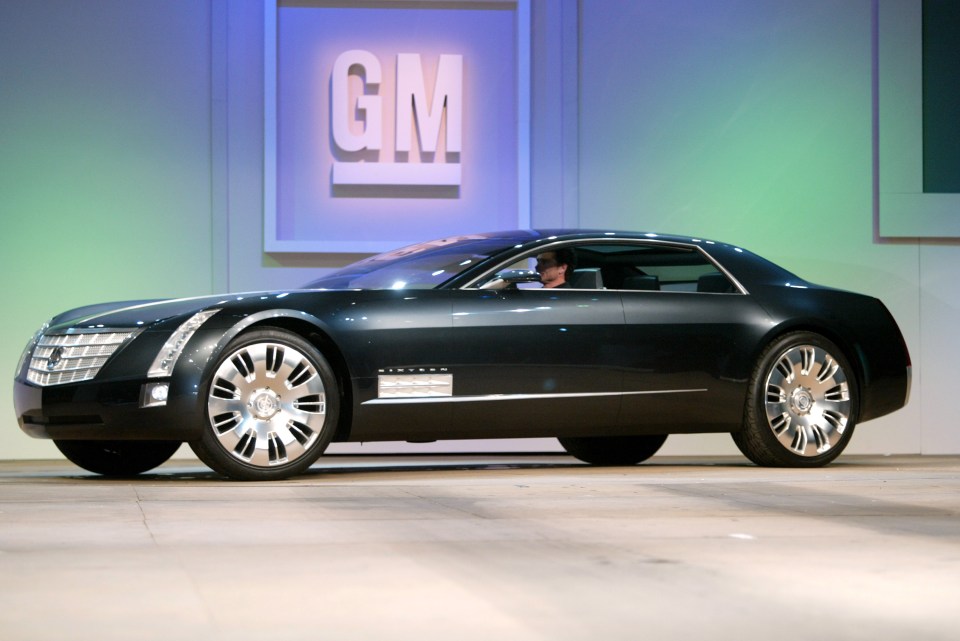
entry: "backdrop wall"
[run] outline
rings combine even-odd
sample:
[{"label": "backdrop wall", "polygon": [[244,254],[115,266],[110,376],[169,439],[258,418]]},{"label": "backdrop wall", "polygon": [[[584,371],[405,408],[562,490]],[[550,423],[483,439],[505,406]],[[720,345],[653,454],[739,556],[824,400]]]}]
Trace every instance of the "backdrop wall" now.
[{"label": "backdrop wall", "polygon": [[[851,453],[960,453],[960,434],[953,428],[952,367],[960,355],[957,337],[960,251],[955,240],[879,239],[874,190],[874,2],[819,0],[532,0],[532,87],[531,208],[533,225],[630,228],[715,237],[754,249],[810,280],[880,296],[904,329],[914,362],[914,393],[908,408],[862,427],[851,444]],[[0,5],[0,262],[4,271],[0,371],[12,372],[25,342],[42,322],[58,311],[88,302],[291,286],[359,257],[340,254],[269,254],[262,251],[263,165],[263,6],[260,0],[100,0],[80,5],[70,0],[10,0]],[[0,394],[0,458],[57,457],[52,444],[27,438],[14,424],[11,394]],[[727,436],[671,437],[664,454],[735,453]]]}]

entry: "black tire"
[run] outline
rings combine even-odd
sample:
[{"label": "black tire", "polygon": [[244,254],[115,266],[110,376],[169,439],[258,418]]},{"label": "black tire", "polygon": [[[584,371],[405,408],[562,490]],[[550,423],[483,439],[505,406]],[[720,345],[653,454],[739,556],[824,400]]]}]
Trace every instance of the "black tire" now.
[{"label": "black tire", "polygon": [[67,440],[55,440],[54,444],[66,458],[79,467],[98,474],[111,477],[128,477],[137,475],[150,470],[166,462],[182,444],[178,441],[149,441]]},{"label": "black tire", "polygon": [[733,440],[744,455],[758,465],[774,467],[819,467],[827,464],[839,456],[852,438],[858,415],[859,400],[857,379],[852,366],[837,345],[819,334],[808,332],[794,332],[781,337],[769,345],[759,358],[750,379],[742,430],[732,434]]},{"label": "black tire", "polygon": [[236,480],[262,481],[283,479],[303,472],[324,452],[335,431],[339,414],[339,390],[333,368],[314,346],[299,336],[280,329],[258,329],[239,336],[230,343],[214,366],[212,376],[204,392],[206,421],[201,438],[189,444],[201,461],[220,474]]},{"label": "black tire", "polygon": [[628,466],[637,464],[653,456],[662,446],[667,439],[667,435],[642,435],[638,436],[588,437],[568,437],[558,438],[559,442],[569,454],[586,463],[602,466]]}]

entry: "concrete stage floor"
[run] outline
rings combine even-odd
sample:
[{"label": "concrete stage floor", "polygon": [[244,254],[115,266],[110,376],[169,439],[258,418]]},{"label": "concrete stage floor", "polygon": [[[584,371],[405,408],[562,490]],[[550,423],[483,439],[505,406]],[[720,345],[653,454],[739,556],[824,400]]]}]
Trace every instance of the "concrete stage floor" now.
[{"label": "concrete stage floor", "polygon": [[761,469],[739,458],[656,458],[635,468],[591,468],[559,455],[434,455],[430,456],[328,457],[306,475],[280,483],[248,484],[224,481],[191,460],[176,460],[137,480],[103,480],[61,461],[0,462],[0,638],[7,640],[135,640],[274,641],[307,639],[582,640],[694,639],[767,640],[954,640],[960,638],[960,457],[842,457],[831,467],[813,470]]}]

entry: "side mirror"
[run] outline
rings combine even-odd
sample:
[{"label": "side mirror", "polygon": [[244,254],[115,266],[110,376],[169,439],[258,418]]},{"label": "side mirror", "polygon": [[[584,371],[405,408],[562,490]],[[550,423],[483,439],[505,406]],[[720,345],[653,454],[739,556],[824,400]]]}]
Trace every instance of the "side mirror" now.
[{"label": "side mirror", "polygon": [[492,278],[481,285],[479,289],[490,290],[494,290],[503,289],[511,285],[515,285],[519,283],[526,283],[541,282],[540,276],[536,271],[512,269],[499,272]]}]

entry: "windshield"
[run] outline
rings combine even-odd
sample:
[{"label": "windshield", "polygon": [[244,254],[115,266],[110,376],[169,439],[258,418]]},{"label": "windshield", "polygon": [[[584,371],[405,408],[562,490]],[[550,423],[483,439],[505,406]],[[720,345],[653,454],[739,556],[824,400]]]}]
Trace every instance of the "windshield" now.
[{"label": "windshield", "polygon": [[306,289],[431,289],[441,285],[469,268],[511,246],[510,241],[482,236],[460,236],[417,244],[368,258],[350,265],[306,285]]}]

